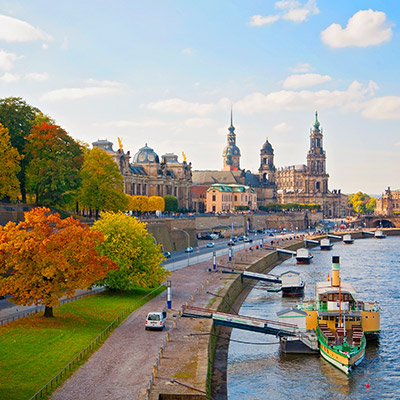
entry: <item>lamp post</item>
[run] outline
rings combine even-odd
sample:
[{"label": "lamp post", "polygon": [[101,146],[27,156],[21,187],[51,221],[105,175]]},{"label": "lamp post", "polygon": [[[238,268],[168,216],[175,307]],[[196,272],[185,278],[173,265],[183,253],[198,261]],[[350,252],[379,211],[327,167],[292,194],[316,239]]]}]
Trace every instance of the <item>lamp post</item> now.
[{"label": "lamp post", "polygon": [[[187,236],[187,247],[190,247],[190,236],[188,232],[186,230],[178,228],[172,228],[172,230],[176,230],[184,232]],[[187,266],[189,266],[190,262],[190,254],[188,250],[187,255]]]}]

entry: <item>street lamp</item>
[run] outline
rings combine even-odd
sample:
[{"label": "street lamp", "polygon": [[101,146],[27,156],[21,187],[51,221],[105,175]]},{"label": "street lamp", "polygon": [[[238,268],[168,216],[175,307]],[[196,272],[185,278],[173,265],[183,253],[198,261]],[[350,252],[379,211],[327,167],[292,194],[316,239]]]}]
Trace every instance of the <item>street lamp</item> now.
[{"label": "street lamp", "polygon": [[[190,236],[188,232],[186,230],[178,228],[174,227],[176,228],[172,228],[172,230],[176,230],[184,232],[187,236],[187,242],[188,240],[187,246],[189,249],[190,245]],[[189,266],[190,262],[189,263],[190,255],[189,250],[187,253],[187,266]]]}]

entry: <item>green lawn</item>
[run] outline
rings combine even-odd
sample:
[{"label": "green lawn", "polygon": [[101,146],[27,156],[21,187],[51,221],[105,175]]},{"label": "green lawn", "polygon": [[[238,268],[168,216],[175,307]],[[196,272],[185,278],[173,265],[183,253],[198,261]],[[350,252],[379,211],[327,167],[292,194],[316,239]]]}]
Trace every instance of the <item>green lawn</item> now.
[{"label": "green lawn", "polygon": [[[69,303],[54,309],[55,318],[44,318],[41,313],[18,320],[0,327],[0,400],[14,400],[29,399],[64,367],[81,351],[86,347],[124,310],[151,291],[140,289],[129,293],[116,293],[106,292]],[[138,302],[135,308],[139,307],[163,291],[163,287],[145,299]]]}]

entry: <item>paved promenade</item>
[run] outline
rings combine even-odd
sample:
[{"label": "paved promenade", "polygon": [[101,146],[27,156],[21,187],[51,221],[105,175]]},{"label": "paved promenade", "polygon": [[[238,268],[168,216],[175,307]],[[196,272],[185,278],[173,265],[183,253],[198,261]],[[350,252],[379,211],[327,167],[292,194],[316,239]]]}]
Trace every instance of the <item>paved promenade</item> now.
[{"label": "paved promenade", "polygon": [[[110,400],[128,400],[144,399],[152,372],[161,347],[168,334],[172,329],[173,323],[171,315],[167,320],[166,328],[162,332],[156,331],[146,331],[144,327],[145,316],[150,311],[161,310],[166,307],[166,291],[134,312],[111,334],[102,347],[61,386],[52,396],[52,400]],[[211,273],[207,269],[213,264],[207,261],[199,264],[173,271],[170,278],[172,283],[172,308],[179,310],[184,303],[191,300],[192,294],[209,280],[208,290],[217,292],[223,284],[219,278],[211,280]],[[211,295],[206,295],[204,289],[202,305],[214,297]],[[179,358],[179,353],[175,355]]]}]

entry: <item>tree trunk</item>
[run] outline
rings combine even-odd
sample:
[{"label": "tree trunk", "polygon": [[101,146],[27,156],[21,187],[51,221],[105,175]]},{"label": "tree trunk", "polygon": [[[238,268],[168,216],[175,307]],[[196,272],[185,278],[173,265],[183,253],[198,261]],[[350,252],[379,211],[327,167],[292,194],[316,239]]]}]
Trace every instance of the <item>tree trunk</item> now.
[{"label": "tree trunk", "polygon": [[45,306],[44,317],[49,318],[50,318],[54,317],[53,312],[53,307]]}]

